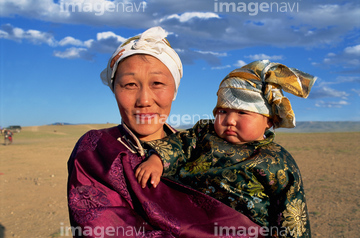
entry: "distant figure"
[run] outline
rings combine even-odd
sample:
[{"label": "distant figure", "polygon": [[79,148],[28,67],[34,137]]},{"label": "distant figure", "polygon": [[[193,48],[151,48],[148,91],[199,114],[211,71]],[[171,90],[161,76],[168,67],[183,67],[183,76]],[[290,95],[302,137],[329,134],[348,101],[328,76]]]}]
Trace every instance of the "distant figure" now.
[{"label": "distant figure", "polygon": [[4,135],[4,145],[7,145],[7,141],[9,141],[8,145],[9,143],[9,145],[12,144],[12,139],[13,133],[9,130],[6,129],[3,131]]}]

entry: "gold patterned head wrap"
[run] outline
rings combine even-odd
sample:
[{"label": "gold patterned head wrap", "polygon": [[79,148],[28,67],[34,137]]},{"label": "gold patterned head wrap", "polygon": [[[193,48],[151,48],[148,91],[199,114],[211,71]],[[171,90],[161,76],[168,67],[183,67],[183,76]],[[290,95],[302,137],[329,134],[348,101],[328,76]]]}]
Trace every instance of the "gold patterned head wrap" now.
[{"label": "gold patterned head wrap", "polygon": [[227,108],[231,109],[244,110],[261,114],[272,119],[274,128],[291,128],[295,127],[295,116],[290,103],[289,99],[284,96],[282,90],[299,97],[307,98],[313,85],[317,78],[294,68],[290,68],[284,65],[277,63],[273,63],[267,60],[262,60],[253,62],[240,68],[234,70],[225,77],[220,84],[217,94],[218,97],[217,104],[213,112],[215,116],[216,108]]}]

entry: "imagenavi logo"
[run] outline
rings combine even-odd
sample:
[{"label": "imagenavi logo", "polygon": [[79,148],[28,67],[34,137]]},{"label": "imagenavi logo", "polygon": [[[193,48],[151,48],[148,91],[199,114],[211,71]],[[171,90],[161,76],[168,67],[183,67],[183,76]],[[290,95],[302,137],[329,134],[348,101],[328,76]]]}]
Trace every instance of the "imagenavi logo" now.
[{"label": "imagenavi logo", "polygon": [[229,2],[214,0],[214,12],[220,13],[224,12],[225,13],[232,13],[230,12],[237,13],[235,12],[242,13],[246,13],[251,16],[256,16],[260,12],[277,12],[275,13],[299,12],[299,2],[295,1],[291,2],[253,2],[255,1],[249,2]]},{"label": "imagenavi logo", "polygon": [[114,1],[92,1],[86,0],[82,1],[76,0],[59,0],[60,8],[60,12],[68,12],[66,13],[72,12],[72,13],[76,12],[93,13],[97,16],[100,16],[107,12],[126,13],[132,13],[145,12],[146,2],[144,1],[138,3],[129,1],[120,2]]}]

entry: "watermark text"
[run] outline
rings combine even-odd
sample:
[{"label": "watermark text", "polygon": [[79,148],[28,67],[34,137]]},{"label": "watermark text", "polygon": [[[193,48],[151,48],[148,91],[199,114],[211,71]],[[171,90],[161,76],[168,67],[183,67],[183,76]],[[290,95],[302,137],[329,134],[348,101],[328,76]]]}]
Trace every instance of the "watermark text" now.
[{"label": "watermark text", "polygon": [[59,0],[60,8],[60,12],[68,12],[66,13],[72,12],[72,13],[76,12],[93,13],[97,16],[101,16],[108,12],[113,13],[111,12],[122,13],[130,13],[145,12],[146,2],[144,1],[138,3],[129,1],[120,2],[110,1],[73,1]]},{"label": "watermark text", "polygon": [[242,13],[246,13],[251,16],[256,16],[260,12],[280,12],[285,13],[290,12],[299,12],[299,2],[262,2],[230,2],[224,1],[214,0],[214,12],[221,13],[232,13],[230,12],[237,13],[235,12]]},{"label": "watermark text", "polygon": [[136,227],[132,226],[106,226],[108,227],[100,226],[86,226],[82,227],[78,226],[75,227],[71,226],[64,226],[64,223],[60,223],[60,229],[59,236],[82,237],[87,237],[87,236],[99,238],[110,237],[140,237],[144,236],[145,232],[145,226]]}]

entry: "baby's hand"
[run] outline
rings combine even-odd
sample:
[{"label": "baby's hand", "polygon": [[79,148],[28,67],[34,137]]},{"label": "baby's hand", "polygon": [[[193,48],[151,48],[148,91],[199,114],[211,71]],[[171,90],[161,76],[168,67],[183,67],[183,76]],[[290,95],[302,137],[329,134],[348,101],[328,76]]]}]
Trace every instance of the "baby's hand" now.
[{"label": "baby's hand", "polygon": [[163,165],[161,160],[159,156],[155,154],[152,154],[147,160],[139,165],[135,172],[135,176],[136,176],[138,181],[141,185],[142,188],[146,188],[145,187],[149,178],[151,177],[151,183],[155,189],[160,182],[160,178],[162,174],[163,170]]}]

